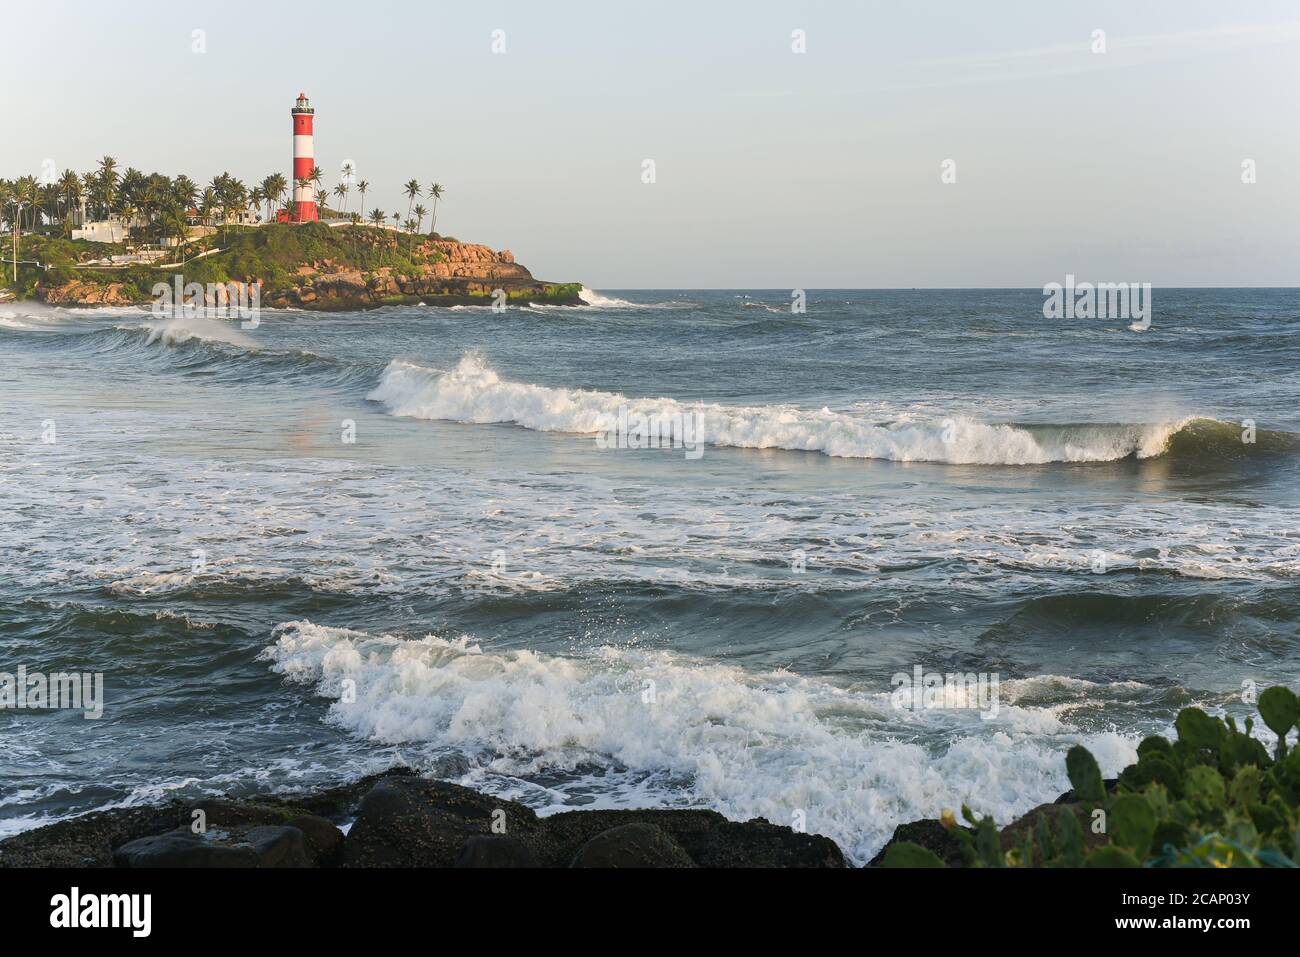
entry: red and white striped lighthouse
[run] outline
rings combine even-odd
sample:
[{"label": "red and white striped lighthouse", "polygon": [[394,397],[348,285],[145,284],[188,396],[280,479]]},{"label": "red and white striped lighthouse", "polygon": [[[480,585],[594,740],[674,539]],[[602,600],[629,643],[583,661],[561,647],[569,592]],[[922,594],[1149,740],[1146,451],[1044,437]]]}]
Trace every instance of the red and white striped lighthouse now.
[{"label": "red and white striped lighthouse", "polygon": [[304,93],[300,93],[292,112],[293,132],[293,204],[290,214],[290,222],[310,222],[318,220],[318,211],[315,199],[315,188],[310,178],[314,163],[313,126],[314,111]]}]

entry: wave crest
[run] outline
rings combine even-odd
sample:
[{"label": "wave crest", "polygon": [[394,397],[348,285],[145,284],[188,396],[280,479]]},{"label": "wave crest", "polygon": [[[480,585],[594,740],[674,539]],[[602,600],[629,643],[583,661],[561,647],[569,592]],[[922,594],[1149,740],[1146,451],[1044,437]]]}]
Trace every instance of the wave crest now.
[{"label": "wave crest", "polygon": [[[891,708],[889,693],[852,690],[782,671],[757,673],[660,651],[605,646],[584,657],[558,657],[527,650],[493,653],[466,637],[405,639],[295,621],[279,625],[261,658],[288,679],[333,700],[327,720],[357,737],[386,744],[425,744],[478,757],[463,783],[563,810],[565,794],[611,806],[706,805],[738,821],[758,816],[788,824],[796,810],[805,810],[808,830],[829,836],[862,864],[886,841],[897,823],[929,817],[979,796],[979,808],[1004,821],[1061,793],[1068,786],[1060,751],[1080,738],[1049,709],[1004,703],[995,721],[982,720],[976,710],[912,711]],[[1134,743],[1112,732],[1084,738],[1109,771],[1132,761]],[[937,723],[952,730],[988,727],[989,735],[958,735],[935,756],[913,740],[919,728]],[[1107,687],[1094,687],[1089,693],[1109,697]]]},{"label": "wave crest", "polygon": [[1169,422],[1047,425],[985,422],[961,415],[937,421],[908,416],[883,424],[855,414],[782,405],[740,407],[683,403],[671,398],[630,398],[617,393],[541,386],[504,379],[477,353],[467,353],[453,370],[442,372],[403,360],[392,360],[367,398],[384,403],[392,415],[473,423],[513,423],[539,432],[600,433],[625,408],[630,415],[669,417],[703,414],[703,443],[721,447],[815,451],[832,457],[985,465],[1022,465],[1081,462],[1109,462],[1131,457],[1142,459],[1164,455],[1174,438],[1190,428],[1192,436],[1218,443],[1234,439],[1235,426],[1191,417]]}]

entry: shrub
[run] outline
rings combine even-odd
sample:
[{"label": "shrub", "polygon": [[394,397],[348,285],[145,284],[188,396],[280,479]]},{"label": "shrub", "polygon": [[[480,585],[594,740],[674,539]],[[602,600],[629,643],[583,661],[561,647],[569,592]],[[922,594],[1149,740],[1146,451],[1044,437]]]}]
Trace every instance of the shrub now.
[{"label": "shrub", "polygon": [[[1260,716],[1279,739],[1272,755],[1252,734],[1254,723],[1249,717],[1241,731],[1232,717],[1214,718],[1197,708],[1182,709],[1176,720],[1177,741],[1148,736],[1138,747],[1138,760],[1120,773],[1114,793],[1106,793],[1095,758],[1082,746],[1071,747],[1065,761],[1075,798],[1101,827],[1100,844],[1087,851],[1084,833],[1072,806],[1060,807],[1054,829],[1047,814],[1039,814],[1035,828],[1026,830],[1020,846],[1003,852],[1000,833],[990,817],[976,818],[966,806],[961,810],[970,827],[960,828],[949,813],[942,820],[961,843],[971,867],[1083,866],[1092,867],[1300,867],[1300,749],[1288,748],[1287,736],[1300,722],[1300,699],[1286,687],[1272,687],[1259,696]],[[882,867],[936,867],[918,845],[899,842],[887,851]]]}]

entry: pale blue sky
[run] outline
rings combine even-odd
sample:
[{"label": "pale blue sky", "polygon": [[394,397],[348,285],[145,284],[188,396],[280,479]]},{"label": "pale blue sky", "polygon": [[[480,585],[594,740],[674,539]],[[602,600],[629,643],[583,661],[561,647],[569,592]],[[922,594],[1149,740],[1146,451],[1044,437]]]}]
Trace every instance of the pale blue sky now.
[{"label": "pale blue sky", "polygon": [[[1178,285],[1300,285],[1300,129],[1294,106],[1300,83],[1300,5],[1285,0],[1082,2],[932,0],[928,2],[418,2],[313,3],[159,0],[5,2],[3,70],[0,110],[10,131],[0,142],[0,176],[37,173],[45,159],[85,172],[105,153],[147,172],[186,173],[202,183],[225,169],[249,182],[290,167],[289,108],[301,88],[317,108],[316,155],[330,185],[345,158],[373,185],[366,205],[406,213],[399,185],[410,178],[446,184],[438,228],[463,240],[509,248],[543,279],[583,281],[593,287],[753,287],[1040,286],[1073,273],[1084,279]],[[1241,183],[1242,160],[1256,160],[1258,183]],[[940,183],[941,162],[956,160],[957,183]],[[1106,30],[1107,53],[1089,51],[1094,29]],[[656,161],[657,183],[641,183],[642,160]],[[790,51],[794,29],[807,32],[807,53]],[[195,29],[206,30],[206,54],[190,51]],[[490,51],[495,29],[505,30],[506,54]]]}]

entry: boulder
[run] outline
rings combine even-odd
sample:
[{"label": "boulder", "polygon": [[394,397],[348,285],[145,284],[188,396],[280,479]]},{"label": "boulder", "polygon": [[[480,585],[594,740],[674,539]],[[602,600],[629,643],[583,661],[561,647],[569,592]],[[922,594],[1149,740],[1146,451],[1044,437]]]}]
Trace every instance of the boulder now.
[{"label": "boulder", "polygon": [[362,798],[355,820],[345,840],[342,861],[345,867],[448,867],[455,864],[468,837],[493,835],[493,825],[504,826],[506,834],[517,837],[535,832],[538,823],[534,813],[522,805],[451,784],[408,777],[384,778]]},{"label": "boulder", "polygon": [[131,868],[253,868],[259,865],[259,851],[248,845],[232,846],[208,840],[182,828],[169,833],[139,839],[126,844],[116,850],[113,858],[115,866]]},{"label": "boulder", "polygon": [[323,867],[337,866],[344,841],[344,835],[336,825],[327,819],[313,815],[301,815],[292,818],[285,823],[287,828],[296,829],[302,833],[305,853],[310,866]]},{"label": "boulder", "polygon": [[571,866],[582,868],[660,868],[695,867],[694,862],[684,849],[664,831],[652,825],[641,823],[631,823],[601,832],[583,845],[574,857]]},{"label": "boulder", "polygon": [[548,866],[562,866],[571,861],[581,847],[599,833],[627,824],[637,823],[651,825],[668,834],[699,867],[842,867],[847,865],[837,845],[827,837],[800,833],[759,819],[733,823],[717,812],[703,809],[657,809],[653,810],[588,810],[564,812],[548,817],[541,822],[545,838],[544,851],[555,856],[543,862]]},{"label": "boulder", "polygon": [[937,820],[923,820],[897,825],[890,839],[866,866],[875,867],[880,866],[889,847],[897,842],[911,842],[931,851],[950,867],[966,867],[966,861],[961,844],[956,837]]},{"label": "boulder", "polygon": [[252,847],[257,856],[257,866],[268,868],[301,868],[310,867],[311,863],[306,851],[304,834],[299,828],[288,826],[262,826],[249,829],[244,836],[244,841]]},{"label": "boulder", "polygon": [[227,831],[219,828],[210,829],[204,834],[195,834],[189,828],[181,827],[167,833],[137,839],[124,844],[113,853],[114,866],[134,868],[218,868],[231,867],[300,868],[312,866],[303,831],[296,827],[277,825],[261,825]]},{"label": "boulder", "polygon": [[466,868],[533,868],[539,866],[531,849],[520,840],[507,836],[473,836],[466,840],[454,866]]}]

